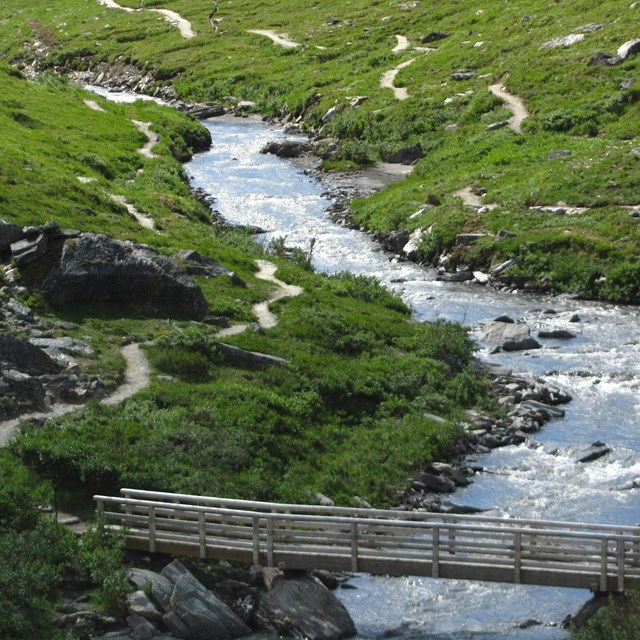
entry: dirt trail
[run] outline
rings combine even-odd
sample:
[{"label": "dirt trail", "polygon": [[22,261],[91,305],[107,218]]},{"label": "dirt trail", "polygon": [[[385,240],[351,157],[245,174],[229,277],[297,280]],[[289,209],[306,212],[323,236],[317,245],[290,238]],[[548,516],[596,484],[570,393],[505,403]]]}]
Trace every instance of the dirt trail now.
[{"label": "dirt trail", "polygon": [[93,100],[86,99],[83,101],[86,106],[95,111],[101,112],[105,112],[105,110]]},{"label": "dirt trail", "polygon": [[118,404],[122,402],[150,384],[150,365],[143,351],[138,343],[134,343],[125,346],[120,350],[126,362],[126,367],[124,381],[112,395],[103,400],[103,404],[110,405]]},{"label": "dirt trail", "polygon": [[260,35],[270,38],[274,43],[280,46],[287,48],[295,48],[300,46],[300,44],[288,38],[288,34],[278,34],[272,30],[261,30],[257,29],[255,30],[251,29],[253,30],[248,30],[249,33]]},{"label": "dirt trail", "polygon": [[[256,278],[275,283],[279,288],[266,301],[254,304],[252,310],[257,319],[258,325],[265,330],[276,326],[278,319],[269,309],[270,304],[285,297],[293,297],[301,295],[304,291],[301,287],[285,283],[274,276],[278,266],[268,261],[262,260],[256,260],[259,270],[256,274]],[[225,337],[239,334],[246,330],[250,325],[248,324],[240,324],[223,329],[216,334],[216,337]]]},{"label": "dirt trail", "polygon": [[132,205],[126,200],[124,196],[112,194],[108,194],[112,200],[125,207],[130,215],[137,220],[140,225],[146,229],[155,230],[155,223],[152,217],[141,213]]},{"label": "dirt trail", "polygon": [[160,135],[150,129],[151,123],[142,122],[133,119],[132,122],[140,132],[147,136],[147,142],[140,148],[136,151],[148,158],[154,158],[159,157],[151,151],[160,139]]},{"label": "dirt trail", "polygon": [[512,111],[513,115],[509,120],[509,127],[517,133],[522,133],[522,122],[530,115],[527,107],[524,101],[519,97],[508,92],[505,88],[501,80],[494,84],[489,86],[489,91],[504,101],[509,109]]},{"label": "dirt trail", "polygon": [[122,6],[113,0],[97,0],[98,3],[110,9],[116,9],[124,11],[128,13],[147,11],[161,14],[165,19],[173,25],[178,28],[183,38],[190,39],[196,35],[192,28],[191,23],[176,12],[164,9],[146,9],[142,8],[136,9]]},{"label": "dirt trail", "polygon": [[[131,344],[122,348],[121,352],[126,362],[125,381],[113,394],[101,401],[105,404],[113,405],[123,401],[148,385],[150,381],[150,368],[145,356],[138,344]],[[58,404],[46,411],[37,411],[22,415],[12,419],[0,422],[0,446],[5,446],[18,432],[21,421],[31,419],[48,419],[62,416],[73,411],[81,411],[85,405],[73,404]]]},{"label": "dirt trail", "polygon": [[397,44],[392,50],[392,52],[397,53],[405,50],[409,48],[410,43],[407,37],[401,34],[396,34],[395,36],[397,40]]},{"label": "dirt trail", "polygon": [[393,90],[396,99],[402,101],[408,99],[409,95],[407,89],[403,87],[395,87],[394,82],[399,71],[407,67],[414,62],[415,59],[411,59],[398,65],[394,68],[384,73],[380,80],[380,88],[387,88]]}]

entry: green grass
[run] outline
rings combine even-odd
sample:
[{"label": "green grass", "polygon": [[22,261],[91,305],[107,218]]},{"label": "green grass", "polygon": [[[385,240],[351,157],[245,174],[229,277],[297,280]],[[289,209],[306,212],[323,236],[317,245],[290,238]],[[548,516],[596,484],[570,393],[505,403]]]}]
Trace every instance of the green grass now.
[{"label": "green grass", "polygon": [[[578,233],[586,238],[580,251],[597,262],[597,271],[618,281],[637,266],[638,231],[635,222],[621,220],[611,223],[610,206],[624,218],[623,205],[639,205],[640,167],[631,150],[637,147],[640,123],[637,117],[638,84],[623,84],[636,77],[640,56],[632,57],[619,66],[587,66],[592,56],[601,51],[615,52],[622,43],[636,36],[634,10],[613,0],[596,3],[574,0],[569,5],[536,1],[450,3],[443,0],[410,5],[354,0],[336,6],[297,2],[293,13],[290,0],[221,2],[217,18],[222,18],[216,33],[208,22],[210,0],[150,2],[147,7],[171,7],[192,22],[197,37],[187,40],[155,13],[111,11],[91,1],[78,5],[67,0],[26,8],[16,0],[6,1],[0,57],[11,62],[30,61],[35,55],[41,68],[87,69],[98,62],[134,64],[151,74],[157,86],[171,84],[182,98],[202,101],[253,100],[261,113],[279,115],[285,110],[311,127],[320,127],[323,114],[337,104],[341,113],[322,130],[344,141],[336,156],[325,161],[327,170],[350,168],[419,142],[427,154],[409,179],[353,210],[357,220],[378,234],[418,224],[407,219],[430,192],[445,198],[466,184],[481,183],[488,191],[486,201],[501,205],[490,217],[478,219],[449,202],[432,214],[440,241],[425,248],[422,259],[429,260],[450,247],[456,231],[515,231],[530,260],[524,268],[533,287],[549,282],[542,258],[550,248],[544,234]],[[501,101],[487,91],[488,84],[499,77],[511,91],[523,97],[531,113],[520,136],[507,129],[488,132],[486,126],[509,116]],[[553,291],[580,290],[590,297],[638,302],[631,284],[592,287],[576,268],[571,276],[554,280]],[[131,200],[160,219],[162,214],[147,188],[152,179],[168,185],[173,179],[161,166],[128,189]],[[533,205],[551,205],[561,201],[595,208],[591,214],[578,220],[540,218],[528,208]],[[391,53],[396,33],[404,33],[414,45],[431,30],[447,31],[451,36],[432,45],[434,50]],[[399,73],[395,85],[407,87],[411,98],[401,103],[379,85],[381,73],[413,57],[414,62]],[[541,44],[595,22],[604,26],[570,47],[542,48]],[[509,248],[497,240],[470,257],[481,268],[503,258]],[[268,27],[301,43],[298,49],[284,49],[247,30]],[[118,158],[86,158],[93,176],[118,169]],[[14,113],[21,128],[37,129],[40,115]],[[462,68],[475,69],[476,77],[460,83],[449,79],[451,73]],[[345,98],[360,95],[368,97],[360,107],[351,107]],[[568,149],[572,156],[549,160],[549,152]],[[170,208],[190,207],[182,200],[162,203]],[[74,188],[87,191],[99,200],[98,186]],[[609,245],[607,259],[600,256],[602,243]],[[444,129],[452,122],[459,126],[455,133]],[[131,0],[123,4],[138,9],[138,2]]]},{"label": "green grass", "polygon": [[[55,74],[134,65],[150,79],[149,92],[170,85],[181,99],[228,104],[250,99],[264,115],[290,114],[308,129],[341,139],[337,153],[324,161],[326,170],[348,170],[417,143],[426,153],[409,177],[370,199],[353,203],[353,217],[381,238],[393,231],[431,228],[418,250],[426,263],[451,249],[459,232],[487,233],[467,253],[455,248],[452,259],[482,269],[512,256],[520,259],[512,275],[524,278],[529,286],[624,302],[640,302],[639,231],[624,206],[640,204],[638,97],[639,55],[618,66],[587,66],[592,56],[637,36],[637,11],[617,1],[467,0],[412,3],[363,0],[335,3],[240,0],[220,3],[218,32],[209,24],[210,0],[146,0],[146,6],[175,9],[192,22],[197,37],[187,41],[157,13],[110,11],[93,0],[55,0],[32,3],[4,0],[0,28],[0,218],[28,226],[56,219],[62,226],[150,244],[165,254],[191,248],[218,260],[248,282],[245,289],[224,278],[199,280],[213,314],[238,322],[252,321],[251,305],[267,297],[271,285],[255,278],[255,260],[265,253],[244,234],[218,230],[189,190],[181,162],[209,142],[205,129],[183,114],[147,102],[118,106],[79,89]],[[268,332],[247,332],[228,340],[237,346],[286,358],[290,366],[260,371],[232,365],[212,347],[214,327],[205,323],[159,322],[124,309],[85,307],[50,309],[32,294],[29,299],[46,318],[77,322],[73,336],[90,340],[97,354],[80,362],[83,374],[98,374],[113,388],[125,369],[119,348],[125,338],[140,336],[155,343],[147,351],[156,373],[174,377],[172,382],[159,380],[120,407],[90,406],[83,414],[24,431],[0,467],[15,495],[25,497],[26,463],[64,495],[84,501],[96,490],[116,490],[121,484],[240,497],[308,501],[320,490],[342,504],[352,504],[356,495],[377,505],[390,504],[418,468],[449,455],[460,433],[456,425],[463,409],[477,404],[492,410],[482,381],[467,369],[472,347],[458,325],[413,325],[403,304],[368,279],[349,276],[321,277],[276,256],[280,277],[304,286],[305,295],[274,304],[281,322]],[[498,79],[524,99],[531,113],[520,136],[507,128],[488,132],[487,125],[510,117],[502,102],[487,90]],[[487,189],[486,200],[499,206],[482,216],[464,207],[454,192],[474,183]],[[570,48],[540,48],[541,44],[592,22],[604,25]],[[410,49],[394,55],[395,33],[404,33],[415,47],[431,30],[450,33],[429,51]],[[146,139],[130,120],[149,121],[162,138],[151,160],[136,152]],[[414,58],[395,78],[411,97],[401,102],[379,84],[383,72]],[[20,526],[5,519],[0,522],[3,554],[15,544],[29,544]],[[158,233],[142,228],[111,196],[121,196],[155,221]],[[560,202],[590,208],[586,213],[565,217],[530,208]],[[272,29],[302,44],[287,51],[248,29]],[[52,574],[37,552],[33,569],[49,571],[42,583],[54,589],[58,576]],[[449,76],[463,67],[475,70],[474,78],[457,83]],[[22,584],[25,572],[13,567],[1,577]],[[19,606],[14,621],[29,636],[28,618]],[[37,603],[45,628],[50,590]],[[450,419],[444,429],[423,416],[432,412]],[[434,195],[442,204],[412,217]],[[336,105],[340,114],[324,125],[323,114]],[[50,533],[42,532],[33,547],[38,552]],[[15,66],[40,74],[25,80]],[[94,100],[104,111],[91,110],[83,101]],[[360,107],[350,106],[354,96],[366,96]],[[138,9],[139,0],[122,0],[122,4]],[[551,159],[558,149],[571,154]]]}]

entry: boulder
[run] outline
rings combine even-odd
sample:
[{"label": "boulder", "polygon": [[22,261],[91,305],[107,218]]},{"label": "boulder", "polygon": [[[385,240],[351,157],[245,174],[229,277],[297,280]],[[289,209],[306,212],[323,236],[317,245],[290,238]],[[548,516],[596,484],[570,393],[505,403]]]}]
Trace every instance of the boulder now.
[{"label": "boulder", "polygon": [[414,485],[418,482],[421,486],[418,488],[424,491],[438,493],[451,493],[455,491],[455,482],[448,477],[422,472],[417,475],[417,481],[414,481]]},{"label": "boulder", "polygon": [[183,634],[186,626],[190,635],[186,636],[178,636],[201,640],[237,638],[251,633],[251,629],[225,604],[195,578],[177,559],[163,569],[163,575],[173,582],[175,577],[174,589],[171,598],[171,613],[175,614],[182,624],[177,623],[173,616],[164,616],[165,623],[174,632],[179,628]]},{"label": "boulder", "polygon": [[215,348],[229,360],[235,362],[245,365],[261,367],[281,366],[290,365],[289,361],[280,357],[262,353],[242,349],[238,347],[222,343],[216,343]]},{"label": "boulder", "polygon": [[476,75],[476,71],[469,69],[463,69],[457,71],[450,75],[450,78],[455,81],[463,81],[473,79]]},{"label": "boulder", "polygon": [[150,640],[159,635],[158,629],[153,624],[143,617],[139,615],[131,615],[127,617],[127,623],[131,631],[130,637],[134,640]]},{"label": "boulder", "polygon": [[337,640],[353,636],[356,632],[354,624],[345,607],[325,586],[318,581],[307,577],[287,580],[281,577],[276,577],[272,584],[272,589],[262,597],[255,618],[263,628],[282,635],[311,640]]},{"label": "boulder", "polygon": [[202,255],[196,251],[192,250],[178,252],[172,256],[179,266],[183,267],[188,275],[202,275],[212,277],[228,274],[229,270],[217,261],[209,257]]},{"label": "boulder", "polygon": [[56,350],[73,355],[82,356],[90,356],[94,354],[94,349],[89,345],[83,342],[70,337],[54,338],[38,338],[34,337],[29,339],[30,343],[42,349],[49,350]]},{"label": "boulder", "polygon": [[600,52],[591,57],[588,63],[588,66],[604,66],[602,65],[614,66],[622,62],[621,58],[605,52]]},{"label": "boulder", "polygon": [[23,228],[20,226],[0,219],[0,252],[4,252],[13,244],[23,239],[24,235]]},{"label": "boulder", "polygon": [[593,445],[591,451],[577,460],[577,463],[587,463],[592,462],[599,459],[603,457],[611,452],[611,448],[602,444],[597,445],[599,446]]},{"label": "boulder", "polygon": [[48,235],[41,233],[36,236],[23,239],[11,244],[11,251],[12,257],[16,265],[21,268],[45,255],[48,247]]},{"label": "boulder", "polygon": [[173,585],[165,576],[149,570],[136,568],[131,568],[128,573],[128,578],[138,589],[147,591],[150,588],[151,599],[164,611],[170,606],[170,601],[173,590]]},{"label": "boulder", "polygon": [[628,57],[637,53],[640,52],[640,38],[636,38],[626,42],[618,48],[617,53],[618,57],[622,60],[624,60]]},{"label": "boulder", "polygon": [[441,40],[446,38],[450,36],[450,34],[446,32],[431,32],[422,38],[421,41],[423,44],[427,44]]},{"label": "boulder", "polygon": [[474,274],[470,271],[463,271],[465,270],[454,273],[445,272],[439,273],[436,277],[436,281],[450,282],[454,283],[465,282],[474,279]]},{"label": "boulder", "polygon": [[480,337],[480,341],[493,345],[505,351],[513,351],[535,349],[541,348],[540,342],[531,337],[529,326],[523,323],[513,323],[497,322],[495,321],[488,324],[484,329]]},{"label": "boulder", "polygon": [[389,233],[385,240],[386,246],[392,251],[396,253],[400,253],[409,240],[409,233],[405,230],[400,230]]},{"label": "boulder", "polygon": [[226,111],[225,107],[221,105],[211,104],[193,104],[188,107],[187,112],[195,118],[200,120],[225,115]]},{"label": "boulder", "polygon": [[571,339],[576,338],[577,334],[573,332],[566,329],[558,328],[547,327],[543,327],[538,331],[538,335],[540,338],[553,339]]},{"label": "boulder", "polygon": [[286,140],[288,141],[281,142],[273,141],[266,144],[261,150],[261,154],[273,154],[279,157],[288,158],[296,158],[311,151],[311,146],[308,142],[302,141]]},{"label": "boulder", "polygon": [[144,591],[140,590],[128,594],[126,600],[126,605],[128,613],[132,616],[140,616],[149,621],[160,623],[162,620],[162,613],[151,600],[147,594]]},{"label": "boulder", "polygon": [[563,37],[558,37],[548,41],[540,45],[540,48],[548,48],[565,47],[570,46],[579,42],[585,39],[585,34],[574,34],[576,33]]},{"label": "boulder", "polygon": [[59,372],[60,368],[51,357],[38,347],[9,333],[0,333],[0,362],[6,367],[11,368],[30,375],[35,375],[54,374]]},{"label": "boulder", "polygon": [[418,228],[413,231],[409,237],[409,239],[402,249],[403,253],[406,255],[409,260],[413,260],[417,258],[417,250],[422,236],[425,232],[422,228]]},{"label": "boulder", "polygon": [[413,164],[418,160],[424,157],[424,153],[420,144],[416,144],[412,146],[400,149],[386,157],[386,161],[390,163],[409,165]]},{"label": "boulder", "polygon": [[170,259],[159,254],[150,248],[127,241],[115,241],[103,235],[87,233],[65,243],[59,263],[49,272],[41,286],[42,294],[50,304],[60,306],[73,303],[112,304],[128,305],[141,312],[184,319],[201,320],[207,313],[208,307],[202,291],[188,275]]}]

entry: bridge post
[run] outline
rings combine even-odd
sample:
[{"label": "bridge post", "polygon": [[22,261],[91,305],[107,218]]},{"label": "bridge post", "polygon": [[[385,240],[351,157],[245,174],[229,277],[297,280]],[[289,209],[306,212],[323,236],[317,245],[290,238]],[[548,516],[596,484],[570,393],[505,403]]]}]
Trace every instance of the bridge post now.
[{"label": "bridge post", "polygon": [[439,560],[440,550],[439,546],[440,540],[440,529],[436,524],[433,528],[433,533],[432,537],[433,541],[432,560],[432,578],[439,578]]},{"label": "bridge post", "polygon": [[351,525],[351,571],[358,572],[358,530],[357,532],[358,523],[354,521]]},{"label": "bridge post", "polygon": [[274,567],[274,547],[273,524],[273,519],[269,517],[267,520],[267,567]]},{"label": "bridge post", "polygon": [[521,572],[522,550],[522,531],[515,532],[514,543],[514,584],[521,584]]},{"label": "bridge post", "polygon": [[618,566],[617,571],[618,585],[617,583],[618,591],[620,592],[624,591],[625,571],[625,561],[624,563],[625,555],[625,542],[623,538],[619,538],[617,542],[617,562]]},{"label": "bridge post", "polygon": [[149,506],[148,512],[149,530],[149,553],[155,553],[156,549],[156,531],[155,510],[155,506]]},{"label": "bridge post", "polygon": [[256,515],[252,519],[252,527],[253,549],[253,565],[260,565],[260,546],[259,523],[259,519]]},{"label": "bridge post", "polygon": [[[448,552],[451,555],[455,555],[455,550],[456,530],[452,527],[448,532],[449,543]],[[450,524],[456,524],[458,520],[452,519]]]},{"label": "bridge post", "polygon": [[600,587],[600,591],[605,592],[608,590],[608,582],[607,578],[608,570],[608,538],[603,538],[601,544],[601,564]]},{"label": "bridge post", "polygon": [[199,544],[200,560],[206,560],[206,520],[204,511],[199,511]]}]

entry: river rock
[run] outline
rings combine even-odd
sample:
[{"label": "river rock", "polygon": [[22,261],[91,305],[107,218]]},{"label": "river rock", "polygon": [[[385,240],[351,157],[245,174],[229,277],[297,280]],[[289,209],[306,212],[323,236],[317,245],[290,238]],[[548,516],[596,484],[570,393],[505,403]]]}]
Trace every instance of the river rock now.
[{"label": "river rock", "polygon": [[425,232],[422,228],[418,228],[413,231],[409,237],[409,239],[404,246],[402,250],[409,260],[415,260],[417,257],[417,250],[422,236]]},{"label": "river rock", "polygon": [[531,337],[529,326],[524,323],[510,323],[493,321],[486,326],[480,336],[480,340],[505,351],[513,351],[535,349],[541,348],[540,342]]},{"label": "river rock", "polygon": [[195,118],[201,120],[214,117],[219,117],[225,114],[227,110],[224,106],[216,104],[193,104],[188,106],[187,112]]},{"label": "river rock", "polygon": [[278,576],[273,581],[271,590],[262,596],[256,615],[256,620],[264,628],[282,635],[313,640],[338,640],[355,635],[356,631],[354,624],[345,607],[325,586],[318,581],[308,577],[288,579]]},{"label": "river rock", "polygon": [[283,142],[273,141],[266,144],[260,151],[263,154],[271,154],[285,158],[296,158],[311,151],[311,145],[305,141],[288,140]]},{"label": "river rock", "polygon": [[538,335],[540,338],[553,339],[571,339],[576,338],[577,334],[566,329],[547,327],[543,327],[538,330]]},{"label": "river rock", "polygon": [[41,290],[46,300],[52,305],[61,306],[78,303],[129,305],[142,312],[184,319],[202,320],[209,309],[201,290],[187,274],[170,259],[159,254],[151,248],[128,241],[115,241],[103,235],[87,233],[65,243],[58,265],[51,270],[42,284]]},{"label": "river rock", "polygon": [[591,451],[587,454],[583,456],[576,461],[578,463],[587,463],[592,462],[599,459],[603,457],[611,452],[611,448],[604,445],[598,446],[593,446]]}]

